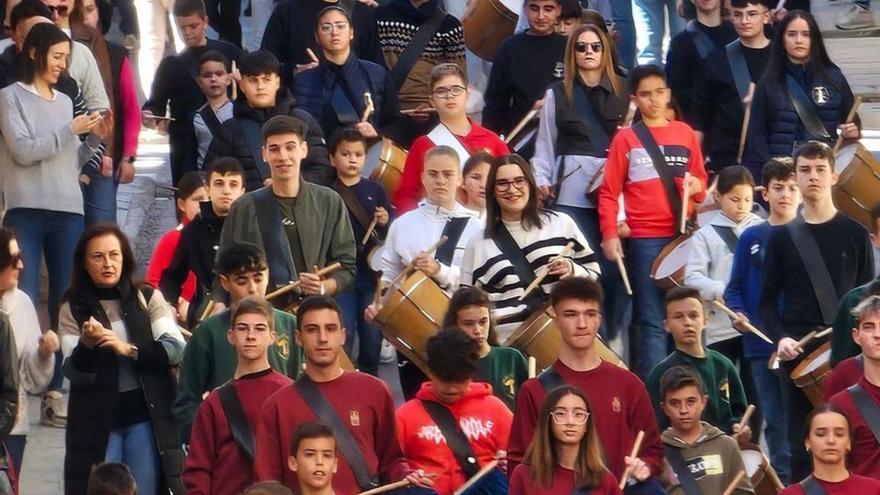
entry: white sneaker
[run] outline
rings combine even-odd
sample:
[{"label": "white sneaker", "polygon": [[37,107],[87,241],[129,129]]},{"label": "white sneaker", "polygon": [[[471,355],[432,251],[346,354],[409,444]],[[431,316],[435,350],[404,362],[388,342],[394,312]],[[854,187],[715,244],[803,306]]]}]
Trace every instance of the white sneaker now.
[{"label": "white sneaker", "polygon": [[873,15],[870,10],[856,5],[851,5],[839,18],[835,26],[842,30],[855,30],[872,28],[877,25]]},{"label": "white sneaker", "polygon": [[396,362],[396,351],[393,345],[387,340],[383,338],[380,351],[380,363],[386,364]]},{"label": "white sneaker", "polygon": [[41,424],[58,428],[65,428],[67,423],[67,405],[64,395],[58,391],[50,391],[45,394],[42,401],[40,422]]}]

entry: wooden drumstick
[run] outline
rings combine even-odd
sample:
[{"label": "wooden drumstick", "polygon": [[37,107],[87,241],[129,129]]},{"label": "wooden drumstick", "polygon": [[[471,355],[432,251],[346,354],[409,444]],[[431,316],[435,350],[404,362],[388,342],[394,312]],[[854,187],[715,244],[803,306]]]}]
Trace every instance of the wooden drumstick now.
[{"label": "wooden drumstick", "polygon": [[528,378],[535,378],[537,374],[537,362],[535,356],[529,356],[528,361]]},{"label": "wooden drumstick", "polygon": [[538,115],[539,109],[532,109],[522,119],[505,139],[505,143],[508,144],[519,134],[526,125]]},{"label": "wooden drumstick", "polygon": [[757,336],[773,346],[774,342],[762,332],[749,322],[743,320],[732,310],[720,301],[716,300],[712,301],[715,306],[727,314],[733,319],[740,322],[749,332]]},{"label": "wooden drumstick", "polygon": [[[639,430],[629,457],[636,457],[640,449],[645,433],[643,430]],[[630,469],[631,468],[627,467],[624,472],[620,480],[619,486],[621,490],[625,487],[628,478],[630,474]]]},{"label": "wooden drumstick", "polygon": [[232,76],[232,99],[233,101],[237,100],[238,91],[237,84],[237,79],[238,73],[237,64],[234,59],[231,64]]},{"label": "wooden drumstick", "polygon": [[[811,331],[799,340],[794,346],[798,349],[803,350],[803,346],[805,345],[810,341],[818,336],[817,331]],[[776,352],[774,351],[771,356],[770,362],[768,366],[769,369],[777,369],[781,360]],[[827,329],[824,331],[822,331],[822,336],[827,335],[828,330],[832,329]]]},{"label": "wooden drumstick", "polygon": [[[845,123],[853,123],[857,110],[860,105],[862,100],[862,96],[856,96],[852,107],[846,119]],[[836,153],[842,145],[844,138],[842,134],[839,134],[832,150]]]},{"label": "wooden drumstick", "polygon": [[617,265],[621,275],[625,288],[627,295],[631,295],[633,294],[629,278],[628,277],[627,270],[624,262],[622,256],[618,255],[617,258]]},{"label": "wooden drumstick", "polygon": [[748,87],[748,91],[744,103],[744,117],[742,125],[737,157],[737,163],[742,163],[742,159],[747,137],[750,118],[751,102],[754,95],[755,83],[751,82]]},{"label": "wooden drumstick", "polygon": [[198,317],[197,323],[201,323],[203,321],[209,316],[211,315],[216,305],[215,301],[212,298],[207,304],[199,318]]},{"label": "wooden drumstick", "polygon": [[630,102],[627,112],[621,125],[622,128],[631,127],[632,121],[634,118],[637,107],[635,104],[631,103]]},{"label": "wooden drumstick", "polygon": [[814,338],[818,339],[823,338],[828,335],[833,331],[833,327],[830,327],[817,333],[814,337]]},{"label": "wooden drumstick", "polygon": [[[520,301],[524,300],[533,290],[539,286],[548,273],[546,270],[544,273],[534,279],[526,288],[522,295],[517,299]],[[574,243],[573,241],[566,244],[558,255],[551,259],[548,265],[566,256],[574,247]]]},{"label": "wooden drumstick", "polygon": [[374,216],[373,219],[369,225],[364,236],[362,240],[362,245],[366,245],[376,226],[378,221],[378,217]]},{"label": "wooden drumstick", "polygon": [[[409,262],[401,272],[393,279],[389,282],[388,287],[394,286],[404,278],[415,268],[414,260]],[[424,251],[429,254],[435,251],[445,243],[448,239],[448,237],[444,235],[433,245]]]},{"label": "wooden drumstick", "polygon": [[319,59],[311,48],[306,48],[307,55],[310,57],[314,64],[315,63],[319,63]]},{"label": "wooden drumstick", "polygon": [[372,98],[370,92],[365,92],[364,95],[365,106],[365,110],[363,115],[360,122],[367,122],[371,115],[375,110]]},{"label": "wooden drumstick", "polygon": [[686,185],[690,176],[689,172],[685,172],[683,183],[683,191],[682,206],[680,224],[680,233],[684,234],[686,231],[686,227],[687,215],[689,199],[689,190]]},{"label": "wooden drumstick", "polygon": [[732,495],[740,482],[746,474],[746,470],[740,470],[740,472],[738,473],[727,487],[723,493],[723,495]]},{"label": "wooden drumstick", "polygon": [[493,470],[498,464],[498,460],[494,460],[486,464],[483,468],[481,468],[478,472],[459,488],[455,491],[453,495],[461,495],[469,489],[475,484],[483,477]]},{"label": "wooden drumstick", "polygon": [[[271,299],[287,293],[299,287],[301,282],[298,280],[272,292],[266,296],[266,299]],[[342,267],[341,263],[335,261],[334,263],[316,271],[315,274],[322,277],[335,271]]]},{"label": "wooden drumstick", "polygon": [[358,495],[375,495],[398,489],[407,487],[411,485],[410,481],[404,480],[399,481],[395,482],[384,485],[359,493]]},{"label": "wooden drumstick", "polygon": [[742,430],[749,421],[756,408],[753,404],[749,404],[741,419],[738,424],[738,431],[742,431]]}]

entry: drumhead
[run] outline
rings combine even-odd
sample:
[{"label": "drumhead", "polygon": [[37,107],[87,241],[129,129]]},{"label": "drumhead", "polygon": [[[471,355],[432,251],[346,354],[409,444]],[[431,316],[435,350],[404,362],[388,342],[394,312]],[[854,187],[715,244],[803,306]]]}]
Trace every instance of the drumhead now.
[{"label": "drumhead", "polygon": [[805,364],[803,369],[803,373],[808,373],[817,369],[830,361],[831,350],[832,349],[828,348],[818,355],[817,358]]},{"label": "drumhead", "polygon": [[510,11],[510,12],[518,17],[522,14],[523,5],[523,1],[513,0],[500,0],[500,3]]},{"label": "drumhead", "polygon": [[365,159],[365,162],[362,175],[369,178],[378,165],[383,149],[383,141],[380,140],[368,149]]},{"label": "drumhead", "polygon": [[835,173],[842,174],[845,169],[852,163],[855,158],[858,147],[857,142],[843,147],[835,154]]},{"label": "drumhead", "polygon": [[760,469],[763,461],[763,457],[760,451],[749,449],[745,449],[741,451],[743,463],[748,476],[751,477]]},{"label": "drumhead", "polygon": [[656,272],[651,276],[655,279],[661,279],[675,275],[676,271],[685,266],[689,257],[691,248],[691,239],[688,238],[677,246],[658,264]]},{"label": "drumhead", "polygon": [[384,249],[384,244],[380,244],[372,248],[369,252],[367,256],[367,263],[370,268],[375,271],[380,271],[381,267],[382,256]]}]

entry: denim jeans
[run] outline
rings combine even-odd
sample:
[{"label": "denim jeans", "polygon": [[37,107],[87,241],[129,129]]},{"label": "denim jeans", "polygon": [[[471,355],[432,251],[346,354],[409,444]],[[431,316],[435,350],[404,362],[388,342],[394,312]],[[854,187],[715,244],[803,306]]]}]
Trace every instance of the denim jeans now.
[{"label": "denim jeans", "polygon": [[463,493],[463,495],[506,495],[509,490],[508,478],[499,469],[494,469],[482,478],[475,484]]},{"label": "denim jeans", "polygon": [[644,481],[630,485],[626,485],[623,491],[624,495],[666,495],[667,493],[660,482],[655,478],[649,478]]},{"label": "denim jeans", "polygon": [[786,418],[779,377],[772,371],[767,368],[768,358],[754,358],[748,360],[752,371],[752,375],[757,391],[758,405],[762,412],[766,423],[764,432],[766,443],[768,447],[771,464],[782,482],[787,486],[789,482],[789,470],[790,456],[786,434]]},{"label": "denim jeans", "polygon": [[113,177],[102,177],[97,171],[90,170],[86,172],[89,177],[89,185],[81,184],[84,203],[85,225],[108,222],[116,224],[117,218],[117,191],[118,185]]},{"label": "denim jeans", "polygon": [[641,64],[654,64],[662,67],[665,61],[663,54],[663,46],[666,22],[668,21],[670,39],[684,29],[685,21],[676,13],[676,0],[634,0],[636,10],[640,23],[640,29],[644,29],[647,39],[640,42],[640,50],[637,61]]},{"label": "denim jeans", "polygon": [[673,238],[648,238],[628,239],[625,251],[628,271],[633,292],[633,328],[635,343],[634,353],[637,360],[636,372],[643,380],[647,378],[654,367],[668,355],[669,338],[662,323],[665,318],[663,301],[664,293],[654,282],[650,275],[653,262],[664,248]]},{"label": "denim jeans", "polygon": [[811,473],[811,456],[806,452],[803,437],[803,429],[807,416],[814,406],[799,387],[790,378],[794,366],[790,363],[782,363],[777,375],[780,379],[784,409],[787,414],[786,421],[787,443],[789,448],[790,460],[788,473],[790,480],[801,480]]},{"label": "denim jeans", "polygon": [[612,0],[611,7],[615,31],[620,34],[620,38],[617,44],[618,54],[620,59],[620,63],[627,69],[632,69],[636,61],[636,33],[634,23],[632,5],[632,0]]},{"label": "denim jeans", "polygon": [[127,464],[136,482],[139,495],[158,495],[159,484],[159,477],[161,473],[159,455],[156,447],[152,425],[149,420],[126,427],[111,430],[107,445],[105,456],[105,462],[117,462]]},{"label": "denim jeans", "polygon": [[355,337],[357,335],[358,343],[357,367],[361,371],[376,376],[378,372],[382,335],[376,327],[367,323],[364,317],[364,309],[374,301],[376,278],[375,272],[359,263],[357,267],[357,272],[354,289],[337,295],[336,299],[342,311],[346,333],[345,352],[352,357]]}]

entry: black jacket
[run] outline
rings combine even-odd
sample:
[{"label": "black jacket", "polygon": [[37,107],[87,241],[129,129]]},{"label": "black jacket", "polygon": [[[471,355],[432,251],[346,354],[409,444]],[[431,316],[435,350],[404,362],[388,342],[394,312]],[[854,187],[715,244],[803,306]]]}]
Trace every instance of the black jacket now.
[{"label": "black jacket", "polygon": [[[12,429],[15,423],[18,410],[19,392],[19,362],[13,329],[6,315],[0,312],[0,442],[4,439]],[[2,448],[0,448],[0,454],[2,454]]]},{"label": "black jacket", "polygon": [[[558,81],[549,87],[554,92],[557,138],[554,147],[557,156],[570,155],[581,155],[603,157],[607,156],[607,146],[600,150],[595,149],[593,139],[577,104],[577,97],[573,98],[574,102],[570,105],[565,94],[563,81]],[[589,104],[610,141],[625,118],[629,103],[626,97],[628,93],[622,80],[620,95],[615,94],[612,84],[607,76],[603,76],[598,86],[589,89],[578,76],[575,80],[574,91],[587,91]]]},{"label": "black jacket", "polygon": [[214,159],[220,157],[233,157],[239,160],[245,170],[245,184],[247,191],[253,191],[263,186],[263,181],[270,176],[268,170],[261,171],[252,151],[260,149],[262,142],[249,144],[242,129],[242,121],[249,120],[255,122],[261,127],[270,118],[276,115],[290,115],[303,121],[308,127],[307,137],[308,155],[301,165],[301,175],[305,180],[322,185],[330,185],[335,175],[329,164],[329,158],[323,132],[317,121],[307,112],[297,107],[296,101],[284,87],[278,93],[275,107],[264,109],[256,109],[249,106],[245,100],[236,101],[233,110],[233,117],[222,124],[219,134],[214,137],[206,153],[205,164],[209,164]]}]

